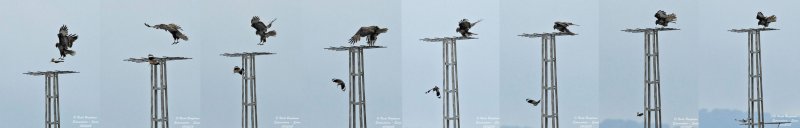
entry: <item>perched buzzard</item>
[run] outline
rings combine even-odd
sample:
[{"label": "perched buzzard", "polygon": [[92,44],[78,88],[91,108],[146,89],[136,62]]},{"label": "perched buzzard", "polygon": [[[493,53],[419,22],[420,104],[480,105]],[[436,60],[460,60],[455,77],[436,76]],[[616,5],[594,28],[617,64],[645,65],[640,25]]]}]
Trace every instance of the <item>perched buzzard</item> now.
[{"label": "perched buzzard", "polygon": [[257,30],[256,31],[255,34],[260,36],[260,43],[257,45],[264,45],[262,44],[266,43],[266,39],[271,36],[276,36],[276,31],[272,30],[273,31],[268,31],[269,28],[271,28],[272,24],[276,19],[274,19],[267,24],[266,25],[262,22],[261,22],[259,17],[258,16],[254,16],[251,20],[251,27],[252,27]]},{"label": "perched buzzard", "polygon": [[655,15],[655,16],[657,19],[657,21],[655,23],[664,27],[668,26],[669,23],[675,23],[675,22],[677,19],[676,15],[674,13],[668,14],[665,12],[661,10],[659,10]]},{"label": "perched buzzard", "polygon": [[568,27],[569,26],[573,25],[578,26],[579,26],[579,25],[571,23],[572,22],[563,22],[557,21],[556,23],[555,21],[553,28],[563,33],[575,34],[569,30]]},{"label": "perched buzzard", "polygon": [[358,31],[350,38],[349,43],[354,44],[361,40],[359,39],[362,37],[366,37],[367,39],[367,44],[372,47],[377,39],[377,36],[382,33],[386,33],[388,30],[388,28],[381,28],[377,26],[366,26],[358,29]]},{"label": "perched buzzard", "polygon": [[160,61],[159,63],[157,59],[156,61],[156,56],[155,58],[152,54],[148,54],[148,58],[146,59],[148,59],[148,63],[152,65],[159,65],[160,63]]},{"label": "perched buzzard", "polygon": [[776,22],[776,18],[778,18],[774,15],[770,15],[772,16],[767,17],[762,14],[762,12],[758,12],[756,17],[758,20],[758,25],[761,25],[765,27],[768,27],[771,22]]},{"label": "perched buzzard", "polygon": [[183,30],[180,26],[173,23],[167,24],[159,24],[152,26],[146,23],[145,22],[145,26],[157,29],[162,29],[166,31],[170,32],[174,40],[173,45],[179,43],[179,39],[181,39],[185,41],[188,41],[188,37],[181,32]]},{"label": "perched buzzard", "polygon": [[468,19],[463,19],[459,22],[457,30],[456,28],[456,31],[462,35],[462,37],[469,37],[473,35],[478,35],[475,33],[473,33],[469,31],[470,29],[478,23],[482,21],[483,20],[479,20],[475,22],[471,23],[470,23]]}]

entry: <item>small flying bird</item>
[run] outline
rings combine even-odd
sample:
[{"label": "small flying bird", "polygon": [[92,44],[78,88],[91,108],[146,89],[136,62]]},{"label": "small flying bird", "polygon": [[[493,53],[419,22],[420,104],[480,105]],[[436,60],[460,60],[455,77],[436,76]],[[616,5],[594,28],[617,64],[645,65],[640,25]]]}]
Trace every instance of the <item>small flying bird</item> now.
[{"label": "small flying bird", "polygon": [[668,14],[665,12],[661,10],[659,10],[655,15],[655,16],[657,19],[657,21],[655,23],[658,25],[662,25],[660,26],[664,27],[668,26],[669,23],[676,23],[677,18],[675,14],[674,13]]},{"label": "small flying bird", "polygon": [[482,21],[483,20],[479,20],[475,22],[471,23],[470,23],[468,19],[463,19],[459,22],[458,26],[460,26],[455,30],[463,36],[461,37],[469,37],[473,35],[478,35],[475,33],[469,32],[470,29],[478,23]]},{"label": "small flying bird", "polygon": [[61,58],[60,56],[59,60],[63,60],[66,55],[70,55],[74,56],[76,52],[70,49],[78,38],[79,37],[75,34],[69,34],[68,29],[66,25],[62,25],[59,30],[59,32],[57,35],[59,39],[59,41],[54,46],[58,48]]},{"label": "small flying bird", "polygon": [[54,63],[60,63],[65,61],[59,59],[51,58],[51,62]]},{"label": "small flying bird", "polygon": [[563,33],[565,33],[574,34],[574,33],[570,31],[567,27],[568,27],[572,25],[576,26],[580,26],[579,25],[571,23],[572,22],[563,22],[557,21],[556,23],[555,21],[553,28]]},{"label": "small flying bird", "polygon": [[748,120],[744,119],[739,119],[735,121],[737,121],[743,123],[748,123]]},{"label": "small flying bird", "polygon": [[340,87],[342,91],[345,91],[345,84],[343,80],[334,78],[333,77],[332,82],[336,83],[336,85]]},{"label": "small flying bird", "polygon": [[767,17],[762,14],[762,12],[758,12],[756,17],[758,20],[758,25],[761,25],[765,27],[765,28],[768,27],[771,22],[776,22],[776,18],[778,18],[774,15],[770,15],[772,16]]},{"label": "small flying bird", "polygon": [[148,59],[147,57],[149,64],[154,65],[158,65],[160,64],[152,54],[148,54]]},{"label": "small flying bird", "polygon": [[436,94],[437,98],[441,99],[440,90],[438,86],[436,86],[432,88],[425,92],[425,94],[427,94],[433,91]]},{"label": "small flying bird", "polygon": [[354,44],[358,42],[362,36],[367,38],[367,44],[372,47],[377,39],[377,36],[382,33],[386,33],[388,30],[388,28],[381,28],[377,26],[366,26],[364,27],[360,27],[358,31],[350,38],[349,42],[350,44]]},{"label": "small flying bird", "polygon": [[266,25],[262,22],[261,22],[259,17],[258,16],[254,16],[251,20],[251,27],[252,27],[257,30],[256,31],[255,34],[260,36],[260,43],[257,44],[260,45],[264,45],[265,42],[266,44],[266,39],[271,36],[276,36],[276,31],[272,30],[273,31],[268,31],[269,28],[271,28],[272,24],[276,19],[274,19],[267,24]]},{"label": "small flying bird", "polygon": [[533,105],[533,106],[537,106],[541,101],[541,100],[536,101],[538,100],[526,99],[526,102]]},{"label": "small flying bird", "polygon": [[188,41],[188,37],[181,32],[183,30],[180,26],[173,23],[167,24],[158,24],[154,26],[148,25],[150,24],[145,23],[145,26],[157,29],[161,29],[170,32],[174,40],[173,45],[179,43],[179,39],[181,39],[185,41]]},{"label": "small flying bird", "polygon": [[237,74],[243,75],[243,73],[244,69],[237,66],[236,65],[233,69],[234,74],[235,73],[239,73]]},{"label": "small flying bird", "polygon": [[643,116],[644,114],[645,113],[637,112],[636,116],[639,117]]}]

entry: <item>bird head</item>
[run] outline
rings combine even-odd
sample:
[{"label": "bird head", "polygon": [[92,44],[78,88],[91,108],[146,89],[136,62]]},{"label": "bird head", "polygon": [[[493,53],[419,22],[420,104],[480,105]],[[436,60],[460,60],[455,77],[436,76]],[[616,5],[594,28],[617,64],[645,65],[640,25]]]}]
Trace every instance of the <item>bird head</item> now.
[{"label": "bird head", "polygon": [[260,22],[260,18],[257,16],[253,16],[253,18],[251,20],[251,24],[255,23]]}]

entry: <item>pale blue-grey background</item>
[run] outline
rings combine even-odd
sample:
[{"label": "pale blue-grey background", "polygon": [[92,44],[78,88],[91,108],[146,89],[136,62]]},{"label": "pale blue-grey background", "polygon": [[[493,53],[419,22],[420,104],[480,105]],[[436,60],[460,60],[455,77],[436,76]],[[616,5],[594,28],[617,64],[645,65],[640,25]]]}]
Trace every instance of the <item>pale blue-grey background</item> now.
[{"label": "pale blue-grey background", "polygon": [[[769,15],[778,15],[778,22],[771,24],[780,31],[764,32],[762,38],[766,113],[773,115],[800,115],[796,99],[799,88],[793,81],[799,69],[794,33],[797,29],[796,2],[787,0],[750,1],[705,0],[701,1],[631,0],[576,1],[516,0],[413,0],[391,1],[347,0],[326,1],[314,0],[253,0],[103,1],[95,0],[73,1],[31,0],[10,2],[0,5],[0,48],[0,58],[5,61],[0,68],[0,80],[7,81],[0,86],[0,121],[3,127],[39,127],[43,125],[44,107],[43,78],[20,74],[29,71],[54,70],[76,70],[82,73],[61,75],[61,93],[62,127],[75,127],[71,116],[97,116],[100,122],[96,127],[146,127],[149,120],[148,69],[147,65],[121,61],[129,57],[141,57],[151,54],[158,56],[185,56],[195,59],[169,62],[170,117],[199,117],[202,127],[236,127],[240,125],[240,77],[230,71],[233,66],[241,64],[240,59],[218,56],[223,52],[267,51],[279,54],[257,57],[260,123],[262,127],[277,127],[272,123],[277,116],[299,118],[301,128],[346,127],[346,94],[331,84],[330,78],[346,79],[346,53],[321,49],[330,46],[346,45],[346,41],[359,26],[377,25],[390,28],[389,33],[382,34],[377,43],[389,48],[366,51],[368,122],[373,128],[377,117],[400,117],[405,128],[439,127],[441,123],[441,100],[422,92],[441,83],[441,44],[418,41],[426,37],[455,36],[456,22],[464,17],[473,20],[484,19],[473,29],[480,39],[459,42],[459,58],[462,125],[466,128],[483,127],[475,123],[477,117],[498,117],[502,127],[535,127],[539,125],[539,108],[532,108],[521,99],[538,97],[540,40],[515,36],[521,33],[552,32],[552,21],[571,21],[581,25],[570,28],[581,35],[558,38],[561,127],[573,127],[572,118],[576,116],[599,117],[603,127],[640,127],[641,119],[634,114],[642,109],[642,35],[618,31],[627,28],[655,27],[653,13],[660,9],[678,14],[678,23],[670,25],[683,30],[661,33],[661,59],[664,119],[666,125],[675,117],[699,118],[702,127],[736,127],[734,120],[744,117],[746,93],[746,34],[726,32],[730,29],[756,27],[755,13],[760,10]],[[66,63],[52,64],[48,60],[58,56],[55,33],[62,24],[69,25],[71,33],[81,35],[75,47],[78,56],[69,56]],[[248,22],[255,14],[265,21],[278,18],[273,27],[279,32],[277,37],[268,39],[268,45],[256,46],[257,38]],[[170,46],[171,38],[167,32],[143,27],[144,23],[176,23],[182,25],[191,40]]]}]

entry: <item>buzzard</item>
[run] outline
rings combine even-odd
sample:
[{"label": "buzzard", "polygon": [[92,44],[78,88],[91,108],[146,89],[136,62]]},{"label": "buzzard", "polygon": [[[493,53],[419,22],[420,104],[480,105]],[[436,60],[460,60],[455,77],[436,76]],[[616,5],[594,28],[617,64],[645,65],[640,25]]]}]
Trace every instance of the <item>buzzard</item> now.
[{"label": "buzzard", "polygon": [[271,36],[276,36],[276,31],[273,30],[269,31],[268,30],[270,27],[271,29],[272,24],[276,19],[271,20],[269,23],[265,25],[263,22],[261,22],[259,17],[258,16],[254,16],[251,20],[251,27],[252,27],[257,30],[256,31],[255,34],[260,36],[260,43],[257,44],[260,45],[264,45],[265,42],[266,44],[266,39]]},{"label": "buzzard", "polygon": [[555,21],[553,28],[563,33],[565,33],[574,34],[574,33],[570,31],[567,27],[572,25],[579,26],[579,25],[571,23],[572,22],[563,22],[557,21],[556,23]]},{"label": "buzzard", "polygon": [[469,37],[473,35],[478,35],[475,33],[473,33],[469,31],[470,29],[478,23],[482,21],[483,20],[479,20],[475,22],[471,23],[470,23],[468,19],[463,19],[459,22],[457,30],[456,28],[456,31],[462,35],[462,37]]},{"label": "buzzard", "polygon": [[655,23],[658,25],[660,25],[663,27],[669,26],[667,25],[670,23],[675,23],[675,22],[677,19],[676,15],[674,13],[668,14],[664,11],[660,10],[654,15],[657,19]]},{"label": "buzzard", "polygon": [[76,52],[70,49],[78,38],[79,37],[75,34],[70,34],[66,25],[62,25],[59,30],[59,32],[57,35],[59,39],[59,41],[54,46],[58,48],[61,58],[60,56],[59,60],[63,60],[66,55],[72,55],[74,56]]},{"label": "buzzard", "polygon": [[366,26],[364,27],[360,27],[356,33],[350,38],[349,42],[350,44],[354,44],[358,42],[362,36],[367,38],[367,44],[372,47],[377,39],[377,36],[382,33],[386,33],[388,30],[388,28],[381,28],[377,26]]},{"label": "buzzard", "polygon": [[179,39],[181,39],[185,41],[188,41],[188,37],[181,32],[183,30],[180,26],[173,23],[168,24],[164,24],[150,25],[146,23],[143,25],[156,29],[161,29],[170,32],[174,40],[173,45],[179,43]]},{"label": "buzzard", "polygon": [[768,17],[764,16],[762,12],[758,12],[756,17],[758,20],[758,25],[765,26],[763,27],[768,27],[770,23],[775,22],[776,22],[776,18],[778,18],[774,15],[772,15]]}]

